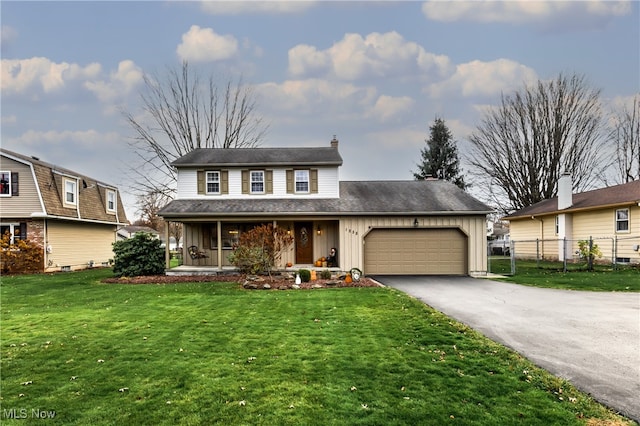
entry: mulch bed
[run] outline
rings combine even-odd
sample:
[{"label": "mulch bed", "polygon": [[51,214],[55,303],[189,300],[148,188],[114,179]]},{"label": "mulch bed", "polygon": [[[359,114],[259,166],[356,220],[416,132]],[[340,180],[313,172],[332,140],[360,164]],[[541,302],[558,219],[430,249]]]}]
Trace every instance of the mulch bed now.
[{"label": "mulch bed", "polygon": [[[121,284],[166,284],[183,283],[206,282],[235,282],[241,285],[247,281],[247,275],[180,275],[174,276],[162,275],[131,277],[110,278],[104,279],[100,282],[106,283]],[[299,285],[300,289],[329,288],[356,287],[378,287],[379,283],[366,277],[362,277],[358,282],[346,283],[342,280],[325,280],[320,279]],[[273,289],[292,289],[293,281],[280,276],[273,276],[271,280],[268,276],[263,276],[260,281],[250,281],[258,286],[258,289],[263,289],[264,284],[268,284]],[[336,284],[331,285],[332,281]]]}]

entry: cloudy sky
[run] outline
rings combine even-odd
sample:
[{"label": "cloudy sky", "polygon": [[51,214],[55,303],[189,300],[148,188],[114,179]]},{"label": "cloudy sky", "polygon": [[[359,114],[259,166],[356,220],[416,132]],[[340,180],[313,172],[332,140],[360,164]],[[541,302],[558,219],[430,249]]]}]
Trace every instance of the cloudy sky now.
[{"label": "cloudy sky", "polygon": [[[143,73],[161,73],[186,61],[225,80],[239,76],[256,90],[259,114],[271,125],[262,146],[327,146],[336,134],[344,161],[341,173],[342,180],[411,179],[434,118],[442,117],[456,138],[462,157],[468,152],[467,137],[479,123],[487,106],[499,105],[500,96],[522,88],[525,83],[556,78],[560,73],[584,75],[591,86],[601,90],[605,105],[622,105],[640,90],[640,9],[638,1],[513,1],[339,2],[335,1],[231,2],[107,2],[1,2],[1,143],[4,148],[31,155],[115,185],[125,192],[128,188],[126,168],[132,157],[128,143],[133,134],[122,118],[122,109],[138,114]],[[130,220],[135,219],[134,197],[125,194],[124,200]]]}]

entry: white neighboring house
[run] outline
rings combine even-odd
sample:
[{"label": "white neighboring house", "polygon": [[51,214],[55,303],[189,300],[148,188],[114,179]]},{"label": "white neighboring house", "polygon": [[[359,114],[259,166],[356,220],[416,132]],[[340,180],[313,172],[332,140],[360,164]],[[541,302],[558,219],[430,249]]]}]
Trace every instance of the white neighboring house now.
[{"label": "white neighboring house", "polygon": [[160,233],[152,228],[145,226],[129,225],[118,229],[117,233],[117,237],[118,241],[129,239],[134,237],[138,233],[143,232],[152,234],[155,238],[160,239]]}]

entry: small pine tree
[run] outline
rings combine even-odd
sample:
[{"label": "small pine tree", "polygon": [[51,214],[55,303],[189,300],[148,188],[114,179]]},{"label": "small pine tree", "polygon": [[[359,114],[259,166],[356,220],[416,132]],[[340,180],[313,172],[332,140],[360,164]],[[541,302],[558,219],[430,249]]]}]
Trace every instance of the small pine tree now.
[{"label": "small pine tree", "polygon": [[433,125],[430,128],[430,138],[424,142],[428,145],[421,150],[421,157],[422,161],[418,166],[418,171],[413,173],[415,180],[424,180],[430,177],[450,181],[462,189],[466,189],[467,185],[460,173],[458,153],[456,144],[450,131],[446,125],[444,120],[440,118],[436,118]]}]

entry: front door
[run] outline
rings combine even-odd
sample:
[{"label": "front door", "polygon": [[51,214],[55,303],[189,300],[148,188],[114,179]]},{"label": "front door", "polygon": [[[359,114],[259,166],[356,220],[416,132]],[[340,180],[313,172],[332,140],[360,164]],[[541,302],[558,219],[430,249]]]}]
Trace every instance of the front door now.
[{"label": "front door", "polygon": [[294,227],[295,231],[295,240],[296,258],[295,262],[298,264],[313,264],[313,228],[311,222],[296,222]]}]

